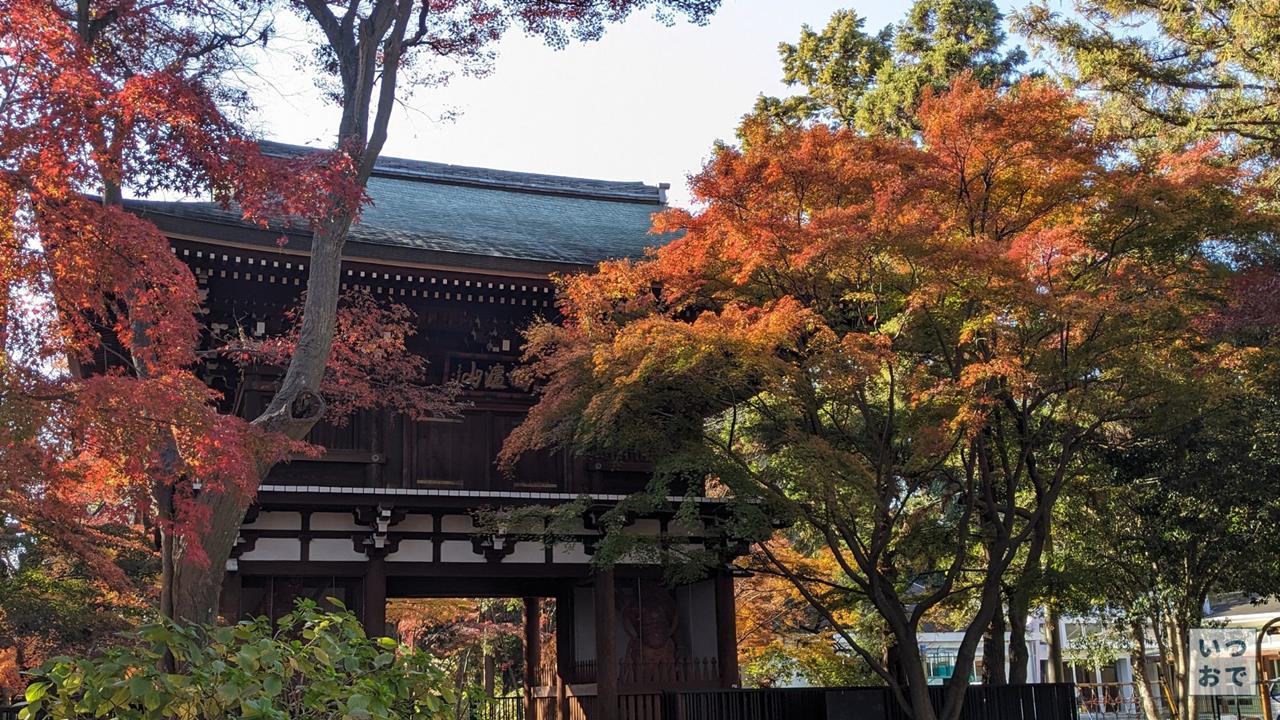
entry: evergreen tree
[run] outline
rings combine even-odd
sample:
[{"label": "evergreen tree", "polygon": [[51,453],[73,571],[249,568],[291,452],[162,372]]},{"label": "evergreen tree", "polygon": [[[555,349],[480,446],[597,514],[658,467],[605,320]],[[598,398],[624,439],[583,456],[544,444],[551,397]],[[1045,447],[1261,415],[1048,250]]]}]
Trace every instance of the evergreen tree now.
[{"label": "evergreen tree", "polygon": [[781,43],[779,49],[786,84],[805,87],[806,94],[787,98],[759,97],[753,114],[789,124],[818,121],[871,133],[879,132],[910,136],[918,131],[913,115],[927,89],[941,93],[960,74],[969,72],[984,86],[1004,84],[1016,77],[1026,55],[1020,48],[1007,49],[1002,15],[993,0],[916,0],[904,20],[870,35],[865,30],[865,20],[852,10],[838,10],[820,32],[804,25],[797,43]]},{"label": "evergreen tree", "polygon": [[1062,69],[1076,84],[1099,94],[1110,130],[1138,139],[1186,142],[1209,136],[1224,137],[1241,149],[1273,156],[1280,146],[1280,55],[1274,51],[1280,42],[1280,17],[1248,0],[1216,0],[1204,3],[1150,3],[1131,0],[1076,0],[1073,14],[1055,13],[1042,1],[1018,12],[1014,19],[1015,28],[1062,61]]}]

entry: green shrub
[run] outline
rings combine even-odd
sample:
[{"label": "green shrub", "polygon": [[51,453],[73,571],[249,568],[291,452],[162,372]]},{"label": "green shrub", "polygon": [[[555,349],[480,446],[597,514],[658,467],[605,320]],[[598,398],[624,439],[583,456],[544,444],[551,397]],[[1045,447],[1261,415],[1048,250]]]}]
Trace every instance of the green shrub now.
[{"label": "green shrub", "polygon": [[441,720],[452,717],[456,698],[439,664],[430,656],[386,638],[369,638],[351,612],[324,613],[311,601],[305,600],[273,626],[265,617],[228,627],[184,626],[165,621],[130,632],[132,642],[92,659],[55,658],[40,668],[27,691],[22,720],[66,720],[82,718],[220,720],[224,718],[398,720]]}]

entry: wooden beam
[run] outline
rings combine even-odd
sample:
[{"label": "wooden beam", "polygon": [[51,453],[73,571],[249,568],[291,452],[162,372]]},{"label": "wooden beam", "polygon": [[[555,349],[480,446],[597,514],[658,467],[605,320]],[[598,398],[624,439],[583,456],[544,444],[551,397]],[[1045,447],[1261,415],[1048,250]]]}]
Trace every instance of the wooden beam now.
[{"label": "wooden beam", "polygon": [[569,720],[568,696],[567,691],[568,684],[563,677],[558,675],[556,679],[555,720]]},{"label": "wooden beam", "polygon": [[[439,272],[470,276],[481,275],[494,280],[512,278],[546,282],[551,274],[580,272],[588,267],[581,264],[562,261],[518,259],[368,243],[352,240],[344,246],[344,264],[358,269],[361,265]],[[238,224],[234,225],[181,218],[152,213],[145,216],[154,222],[170,240],[223,248],[270,253],[269,257],[291,256],[310,258],[310,234],[286,230],[283,234],[291,236],[287,247],[280,247],[281,230],[265,230]]]},{"label": "wooden beam", "polygon": [[722,688],[737,687],[740,683],[737,655],[736,614],[733,577],[726,572],[720,571],[715,576],[716,633],[717,643],[717,660]]},{"label": "wooden beam", "polygon": [[540,685],[538,677],[541,664],[540,597],[524,597],[524,659],[525,663],[524,690],[525,718],[531,720],[536,717],[537,706],[534,689]]},{"label": "wooden beam", "polygon": [[597,690],[597,716],[590,720],[618,720],[618,701],[617,690],[618,668],[614,632],[616,622],[614,570],[608,569],[595,574],[594,601]]}]

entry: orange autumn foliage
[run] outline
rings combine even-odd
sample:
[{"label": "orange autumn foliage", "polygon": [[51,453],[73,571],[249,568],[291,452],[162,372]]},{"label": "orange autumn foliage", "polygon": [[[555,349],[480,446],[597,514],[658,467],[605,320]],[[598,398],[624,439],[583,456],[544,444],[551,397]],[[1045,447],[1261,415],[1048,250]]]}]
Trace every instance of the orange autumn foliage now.
[{"label": "orange autumn foliage", "polygon": [[[97,549],[112,540],[95,530],[95,524],[110,521],[139,522],[152,514],[149,498],[154,488],[174,484],[178,475],[199,476],[206,491],[246,492],[256,480],[255,464],[280,457],[290,447],[270,439],[239,418],[218,413],[214,396],[194,373],[200,341],[200,300],[193,276],[153,224],[124,210],[119,201],[124,184],[142,193],[163,190],[187,195],[208,191],[262,225],[270,218],[295,217],[302,223],[317,221],[362,199],[360,190],[346,181],[351,161],[340,153],[299,161],[266,159],[223,112],[235,100],[212,80],[225,60],[218,43],[233,41],[235,26],[209,27],[230,22],[237,11],[253,16],[247,5],[185,2],[92,6],[84,19],[56,3],[6,0],[0,3],[0,71],[6,91],[0,121],[0,331],[0,416],[10,431],[0,435],[0,507],[43,536],[76,550],[117,586],[124,580]],[[188,488],[176,488],[176,515],[166,521],[183,540],[196,547],[202,519]]]},{"label": "orange autumn foliage", "polygon": [[[973,608],[957,660],[957,677],[967,676],[980,637],[1002,600],[1002,585],[1036,567],[1055,500],[1079,470],[1080,448],[1125,419],[1144,412],[1164,377],[1191,363],[1217,363],[1222,350],[1200,319],[1221,310],[1227,294],[1209,245],[1254,228],[1235,198],[1246,177],[1210,144],[1157,158],[1128,155],[1093,133],[1082,103],[1060,88],[1037,79],[995,90],[961,76],[946,94],[926,96],[917,118],[922,134],[913,140],[861,135],[848,130],[746,124],[741,147],[721,147],[691,183],[698,210],[671,210],[655,218],[654,231],[679,235],[641,261],[612,263],[562,280],[564,325],[540,324],[528,332],[528,375],[546,388],[539,403],[503,449],[508,464],[526,450],[550,446],[643,452],[655,460],[658,476],[714,480],[735,507],[734,531],[762,540],[781,516],[830,557],[844,592],[867,602],[900,652],[906,683],[870,645],[841,624],[830,586],[796,573],[794,558],[768,561],[916,716],[931,719],[916,634],[930,612],[962,602]],[[964,688],[955,682],[941,715],[953,718]]]},{"label": "orange autumn foliage", "polygon": [[[875,681],[858,661],[841,652],[836,633],[826,619],[816,612],[788,578],[773,571],[767,558],[757,551],[741,562],[753,572],[735,582],[736,619],[738,657],[745,685],[775,686],[801,679],[816,685],[852,685]],[[835,558],[820,548],[808,553],[801,551],[783,536],[767,540],[771,552],[802,576],[835,580],[841,573]],[[864,608],[855,605],[840,607],[833,612],[837,620],[846,627],[862,625]]]},{"label": "orange autumn foliage", "polygon": [[[104,524],[124,523],[148,531],[160,527],[199,560],[209,508],[193,500],[197,492],[253,494],[262,469],[304,446],[262,431],[243,418],[219,410],[225,399],[207,387],[198,372],[205,359],[196,280],[154,224],[122,207],[123,188],[144,195],[161,191],[183,196],[209,194],[255,224],[312,226],[361,207],[364,191],[353,182],[354,160],[344,150],[285,160],[264,156],[230,117],[241,108],[239,95],[218,84],[218,73],[234,61],[229,52],[257,30],[255,4],[247,1],[134,3],[110,1],[87,3],[82,17],[61,3],[0,0],[0,83],[5,89],[0,113],[0,427],[0,508],[22,528],[83,558],[112,587],[125,590],[129,582],[109,559],[116,536],[100,531]],[[351,344],[340,343],[332,371],[355,382],[377,385],[377,370],[359,362],[369,337],[384,338],[379,355],[405,384],[416,367],[403,344],[405,314],[365,311],[345,325]],[[376,402],[367,390],[348,395],[344,410]]]}]

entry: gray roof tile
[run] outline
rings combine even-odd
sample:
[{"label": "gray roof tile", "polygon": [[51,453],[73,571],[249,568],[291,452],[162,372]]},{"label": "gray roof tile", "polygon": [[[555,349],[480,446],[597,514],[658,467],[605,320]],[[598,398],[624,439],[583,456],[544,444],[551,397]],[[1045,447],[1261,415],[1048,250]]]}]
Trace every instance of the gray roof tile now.
[{"label": "gray roof tile", "polygon": [[[641,256],[646,248],[661,244],[670,238],[648,234],[652,215],[665,209],[661,188],[634,182],[615,182],[475,168],[393,158],[381,158],[367,188],[371,201],[349,237],[354,242],[432,251],[586,265],[614,258]],[[222,224],[242,224],[239,213],[208,202],[129,201],[130,205],[144,212]],[[264,142],[264,151],[278,156],[306,153],[307,149]]]}]

